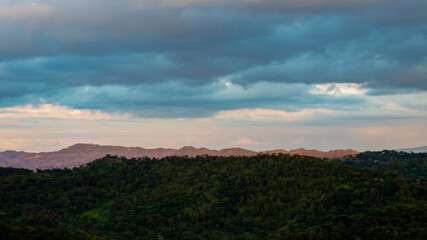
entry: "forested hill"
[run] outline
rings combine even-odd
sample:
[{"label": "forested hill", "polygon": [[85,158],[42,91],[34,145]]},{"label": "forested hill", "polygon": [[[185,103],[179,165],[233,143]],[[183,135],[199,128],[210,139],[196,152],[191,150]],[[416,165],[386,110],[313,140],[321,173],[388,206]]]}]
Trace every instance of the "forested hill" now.
[{"label": "forested hill", "polygon": [[408,177],[419,179],[427,179],[427,153],[412,153],[392,151],[388,150],[376,152],[371,152],[367,151],[353,156],[347,156],[343,158],[335,159],[333,161],[342,162],[354,166],[362,168],[368,168],[380,170],[402,175]]},{"label": "forested hill", "polygon": [[0,239],[427,239],[427,198],[427,184],[425,180],[420,181],[369,169],[361,169],[340,163],[295,155],[259,155],[251,157],[169,157],[158,160],[146,159],[127,159],[108,156],[79,168],[59,170],[46,170],[35,173],[29,170],[6,168],[0,168]]}]

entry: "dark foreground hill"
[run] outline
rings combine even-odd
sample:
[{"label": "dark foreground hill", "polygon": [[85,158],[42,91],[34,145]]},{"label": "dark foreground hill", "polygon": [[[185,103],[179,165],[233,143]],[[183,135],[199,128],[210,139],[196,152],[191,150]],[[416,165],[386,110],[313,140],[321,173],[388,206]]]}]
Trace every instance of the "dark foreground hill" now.
[{"label": "dark foreground hill", "polygon": [[360,153],[356,155],[343,157],[343,158],[334,159],[334,161],[346,163],[346,164],[362,168],[369,168],[393,173],[412,178],[421,179],[427,179],[427,152],[423,153],[415,153],[401,152],[386,150],[382,150],[384,151],[372,152],[369,151]]},{"label": "dark foreground hill", "polygon": [[[221,156],[256,156],[259,152],[238,148],[228,148],[219,150],[215,150],[206,148],[197,148],[190,146],[186,146],[179,149],[163,148],[148,149],[139,147],[132,147],[114,146],[91,144],[76,144],[58,151],[51,152],[31,153],[11,151],[0,152],[0,167],[10,167],[31,169],[34,170],[39,169],[70,168],[77,167],[81,165],[103,157],[108,154],[130,158],[138,158],[142,157],[157,158],[161,158],[169,156],[186,156],[193,157],[202,155]],[[312,149],[308,150],[302,148],[289,151],[281,149],[263,152],[264,153],[284,153],[294,155],[294,154],[324,158],[337,158],[357,154],[357,151],[349,149],[345,150],[341,149],[333,150],[325,152]]]},{"label": "dark foreground hill", "polygon": [[71,170],[47,170],[36,173],[25,169],[0,168],[0,239],[427,239],[427,198],[427,183],[423,180],[419,181],[369,169],[361,169],[343,164],[314,158],[279,154],[275,155],[259,155],[252,157],[168,157],[160,160],[142,159],[127,159],[108,156],[82,167]]}]

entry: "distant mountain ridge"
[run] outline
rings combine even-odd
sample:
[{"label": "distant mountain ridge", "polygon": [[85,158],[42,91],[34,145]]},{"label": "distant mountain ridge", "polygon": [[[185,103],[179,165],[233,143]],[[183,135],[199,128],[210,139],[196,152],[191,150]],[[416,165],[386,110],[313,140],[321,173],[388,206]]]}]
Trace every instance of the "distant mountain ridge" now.
[{"label": "distant mountain ridge", "polygon": [[0,167],[10,167],[31,169],[33,170],[38,169],[65,168],[73,168],[103,157],[108,154],[112,155],[123,156],[127,158],[141,157],[160,158],[168,156],[188,156],[192,157],[200,155],[227,156],[254,156],[260,153],[265,154],[276,154],[281,153],[295,155],[293,154],[325,158],[336,158],[358,154],[357,151],[349,149],[345,150],[339,149],[326,152],[310,149],[309,150],[302,148],[289,151],[279,149],[268,151],[257,152],[241,148],[229,148],[218,150],[214,150],[206,148],[197,148],[190,146],[185,146],[179,149],[163,148],[147,149],[139,147],[130,147],[88,144],[79,143],[58,151],[50,152],[33,153],[10,151],[0,152]]},{"label": "distant mountain ridge", "polygon": [[427,146],[420,146],[422,147],[406,148],[396,149],[396,151],[401,151],[411,153],[409,152],[420,153],[427,152]]}]

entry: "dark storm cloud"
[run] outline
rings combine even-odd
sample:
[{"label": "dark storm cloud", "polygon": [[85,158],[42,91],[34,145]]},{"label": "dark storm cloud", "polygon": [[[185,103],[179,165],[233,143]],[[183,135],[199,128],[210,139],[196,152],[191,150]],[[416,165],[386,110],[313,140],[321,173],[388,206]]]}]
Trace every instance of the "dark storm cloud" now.
[{"label": "dark storm cloud", "polygon": [[[336,102],[355,104],[359,101],[336,98],[332,100],[310,94],[310,84],[334,82],[351,83],[364,83],[372,89],[371,94],[377,94],[416,90],[427,91],[427,17],[423,10],[427,8],[427,2],[422,0],[406,1],[358,1],[354,0],[344,1],[331,0],[319,1],[190,1],[62,1],[46,0],[30,4],[26,1],[10,1],[0,6],[0,105],[7,106],[37,102],[40,98],[57,103],[75,107],[134,112],[142,116],[147,115],[154,116],[160,112],[149,110],[156,107],[165,109],[165,116],[209,115],[218,110],[251,107],[264,107],[275,106],[279,103],[297,109],[322,103],[336,109]],[[224,100],[213,85],[223,80],[248,88],[260,82],[307,84],[295,98],[283,97],[273,98],[261,95],[256,98],[243,98]],[[96,87],[97,92],[91,92],[92,97],[77,93],[88,86]]]}]

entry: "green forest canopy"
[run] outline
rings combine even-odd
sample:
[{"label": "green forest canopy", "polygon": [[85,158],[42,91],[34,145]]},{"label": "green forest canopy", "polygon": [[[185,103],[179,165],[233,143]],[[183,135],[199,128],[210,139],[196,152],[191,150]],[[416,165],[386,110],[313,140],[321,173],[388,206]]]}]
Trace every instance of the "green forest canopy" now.
[{"label": "green forest canopy", "polygon": [[169,157],[161,159],[129,159],[107,156],[79,168],[69,169],[41,170],[36,173],[22,169],[0,168],[0,190],[3,194],[0,200],[0,239],[38,239],[41,235],[46,239],[427,239],[426,182],[375,170],[358,168],[341,163],[309,157],[280,155],[260,155],[252,157],[228,157],[202,156],[193,158],[183,157]]},{"label": "green forest canopy", "polygon": [[362,168],[368,168],[380,170],[389,172],[401,175],[408,177],[420,179],[426,179],[427,171],[427,153],[414,153],[400,152],[388,150],[383,150],[385,151],[375,152],[369,151],[360,153],[354,156],[348,156],[344,158],[338,159],[334,159],[334,161],[340,161],[345,163],[349,165],[356,166]]}]

